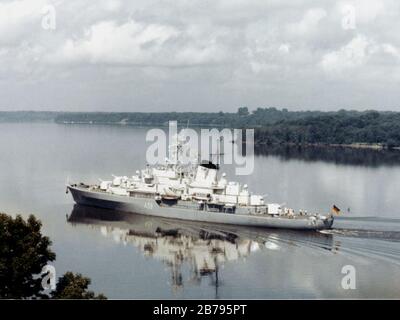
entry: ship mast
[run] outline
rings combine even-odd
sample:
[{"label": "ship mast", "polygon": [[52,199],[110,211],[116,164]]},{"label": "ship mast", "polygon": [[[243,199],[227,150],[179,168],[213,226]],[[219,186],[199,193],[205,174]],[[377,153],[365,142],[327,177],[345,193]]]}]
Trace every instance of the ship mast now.
[{"label": "ship mast", "polygon": [[223,137],[219,137],[217,140],[217,152],[215,153],[210,153],[210,154],[211,163],[213,159],[215,155],[216,157],[216,162],[215,164],[217,168],[218,170],[220,166],[220,156],[224,154],[220,152],[220,146],[222,138]]}]

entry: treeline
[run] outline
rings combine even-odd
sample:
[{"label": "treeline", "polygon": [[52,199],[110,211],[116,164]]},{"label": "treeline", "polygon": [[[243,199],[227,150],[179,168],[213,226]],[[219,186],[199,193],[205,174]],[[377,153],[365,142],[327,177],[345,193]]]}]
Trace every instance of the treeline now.
[{"label": "treeline", "polygon": [[322,145],[341,145],[364,144],[377,147],[400,147],[400,112],[350,111],[342,110],[333,112],[311,111],[290,111],[286,109],[268,108],[258,108],[250,113],[247,107],[240,107],[236,113],[218,112],[161,112],[157,113],[139,112],[9,112],[0,112],[0,122],[21,121],[53,121],[57,123],[74,124],[116,124],[148,126],[167,126],[169,121],[175,120],[182,126],[214,127],[241,128],[255,128],[255,139],[257,144]]},{"label": "treeline", "polygon": [[0,122],[33,122],[54,121],[56,117],[60,114],[59,112],[45,111],[0,111]]},{"label": "treeline", "polygon": [[324,114],[324,112],[316,111],[299,111],[289,112],[287,109],[279,110],[275,108],[259,108],[250,113],[246,107],[241,107],[236,113],[218,112],[170,112],[148,113],[143,112],[121,113],[113,112],[109,113],[103,112],[93,112],[87,113],[79,112],[61,113],[54,119],[58,123],[77,123],[110,124],[152,125],[156,125],[161,126],[168,125],[168,121],[176,120],[180,124],[185,126],[188,122],[191,126],[243,128],[241,127],[261,127],[267,124],[273,124],[279,121],[286,120],[294,120]]},{"label": "treeline", "polygon": [[240,107],[236,113],[226,113],[222,112],[214,113],[191,112],[141,113],[64,113],[57,116],[55,121],[59,123],[84,123],[150,125],[167,125],[168,121],[175,120],[183,126],[188,123],[192,126],[240,128],[255,128],[255,139],[257,144],[282,144],[303,145],[366,144],[370,146],[391,148],[400,146],[400,113],[396,112],[361,111],[350,111],[342,110],[335,112],[309,111],[289,111],[285,109],[279,110],[275,108],[259,108],[251,112],[245,107]]},{"label": "treeline", "polygon": [[368,146],[385,147],[391,148],[400,146],[400,113],[394,112],[387,112],[367,111],[363,112],[345,111],[343,110],[338,112],[303,118],[304,119],[278,121],[277,123],[257,129],[255,133],[255,139],[258,144],[283,144],[306,145],[319,145],[323,144],[332,145],[357,145],[362,148],[366,143]]}]

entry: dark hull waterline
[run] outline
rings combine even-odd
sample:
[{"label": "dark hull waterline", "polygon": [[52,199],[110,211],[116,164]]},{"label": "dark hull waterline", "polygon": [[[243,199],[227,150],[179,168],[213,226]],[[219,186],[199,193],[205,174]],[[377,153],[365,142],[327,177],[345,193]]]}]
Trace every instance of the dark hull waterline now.
[{"label": "dark hull waterline", "polygon": [[183,208],[179,208],[172,206],[160,206],[156,200],[151,198],[142,198],[122,196],[101,192],[92,191],[87,189],[69,185],[67,188],[71,193],[75,202],[80,205],[90,206],[115,210],[139,214],[148,216],[152,216],[183,220],[233,225],[269,228],[277,228],[301,230],[318,230],[331,228],[334,219],[330,217],[324,220],[320,219],[310,219],[306,217],[296,218],[278,217],[274,217],[263,215],[253,215],[233,213],[215,212]]}]

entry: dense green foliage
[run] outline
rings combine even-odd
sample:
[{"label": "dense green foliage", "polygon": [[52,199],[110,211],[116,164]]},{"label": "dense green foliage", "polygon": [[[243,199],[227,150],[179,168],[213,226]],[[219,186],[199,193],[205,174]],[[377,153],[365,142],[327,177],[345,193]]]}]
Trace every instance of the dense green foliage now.
[{"label": "dense green foliage", "polygon": [[89,278],[84,277],[80,274],[75,274],[71,272],[67,272],[60,278],[57,284],[56,290],[54,290],[51,294],[52,299],[106,299],[106,297],[102,294],[97,295],[97,297],[93,291],[88,291],[88,287],[91,282]]},{"label": "dense green foliage", "polygon": [[0,297],[5,298],[17,298],[40,297],[42,293],[42,289],[41,282],[43,277],[39,276],[44,266],[50,261],[55,261],[55,255],[49,248],[51,242],[48,237],[42,236],[40,231],[41,227],[41,223],[32,214],[26,222],[20,215],[14,219],[6,214],[0,214]]},{"label": "dense green foliage", "polygon": [[[41,222],[31,215],[26,221],[19,215],[15,218],[0,212],[0,298],[18,299],[31,298],[49,298],[42,286],[42,281],[46,274],[41,274],[43,267],[50,262],[55,260],[55,253],[50,248],[51,242],[49,238],[41,234]],[[68,271],[64,276],[60,278],[55,291],[50,292],[50,298],[57,298],[92,299],[100,298],[104,300],[105,296],[101,295],[96,296],[92,291],[87,290],[91,280],[83,277],[79,274],[75,275]]]},{"label": "dense green foliage", "polygon": [[32,122],[36,121],[40,122],[45,121],[52,121],[56,118],[59,113],[55,112],[39,111],[0,111],[0,122]]},{"label": "dense green foliage", "polygon": [[240,107],[237,113],[109,113],[68,113],[59,115],[56,119],[57,122],[78,123],[118,123],[148,125],[166,125],[169,120],[176,120],[182,125],[189,122],[193,126],[227,127],[246,128],[255,128],[255,139],[257,144],[352,144],[356,143],[379,144],[390,147],[400,146],[400,113],[394,112],[388,112],[366,111],[362,112],[341,110],[337,112],[305,111],[296,111],[290,112],[286,109],[280,110],[273,108],[259,108],[249,114],[247,107]]},{"label": "dense green foliage", "polygon": [[400,113],[368,111],[364,112],[354,112],[340,111],[340,112],[295,120],[283,121],[256,130],[255,135],[255,139],[258,143],[273,144],[279,143],[290,144],[349,144],[360,143],[381,145],[389,147],[400,146]]},{"label": "dense green foliage", "polygon": [[280,121],[285,120],[294,120],[312,116],[316,116],[324,113],[317,111],[302,111],[290,112],[286,109],[280,110],[273,108],[259,108],[250,114],[247,107],[240,107],[236,113],[229,113],[219,112],[215,113],[197,112],[171,112],[149,113],[142,112],[122,113],[113,112],[109,113],[91,112],[93,113],[61,113],[54,119],[58,123],[87,123],[110,124],[124,124],[147,125],[153,125],[157,126],[164,125],[168,125],[168,121],[176,120],[179,124],[184,125],[188,123],[192,126],[215,127],[260,127]]}]

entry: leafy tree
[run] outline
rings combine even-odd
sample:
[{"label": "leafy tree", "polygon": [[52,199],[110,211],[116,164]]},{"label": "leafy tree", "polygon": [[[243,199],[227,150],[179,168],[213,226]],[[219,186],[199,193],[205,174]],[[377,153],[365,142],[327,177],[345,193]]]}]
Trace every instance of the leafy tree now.
[{"label": "leafy tree", "polygon": [[245,116],[249,115],[249,112],[247,107],[239,107],[238,110],[238,115],[241,116]]},{"label": "leafy tree", "polygon": [[[41,234],[41,222],[31,214],[26,221],[19,215],[14,218],[4,213],[0,213],[0,298],[19,299],[32,298],[49,298],[42,286],[42,280],[46,275],[41,273],[44,266],[50,262],[55,260],[56,254],[50,250],[51,242],[49,238]],[[68,271],[64,276],[60,278],[56,290],[50,293],[51,298],[97,299],[105,299],[106,297],[101,294],[97,296],[91,291],[87,291],[90,284],[90,279]]]},{"label": "leafy tree", "polygon": [[26,222],[19,214],[14,220],[11,216],[1,213],[0,216],[0,297],[5,298],[30,298],[41,297],[43,290],[41,284],[43,276],[39,276],[43,267],[50,261],[55,261],[55,254],[49,248],[51,242],[48,237],[42,236],[40,231],[41,227],[41,222],[31,215]]},{"label": "leafy tree", "polygon": [[51,297],[55,299],[106,299],[106,297],[102,294],[97,295],[97,297],[93,291],[88,291],[88,287],[92,281],[88,278],[84,277],[80,274],[75,274],[71,272],[67,272],[60,278],[57,285],[56,290],[51,293]]}]

